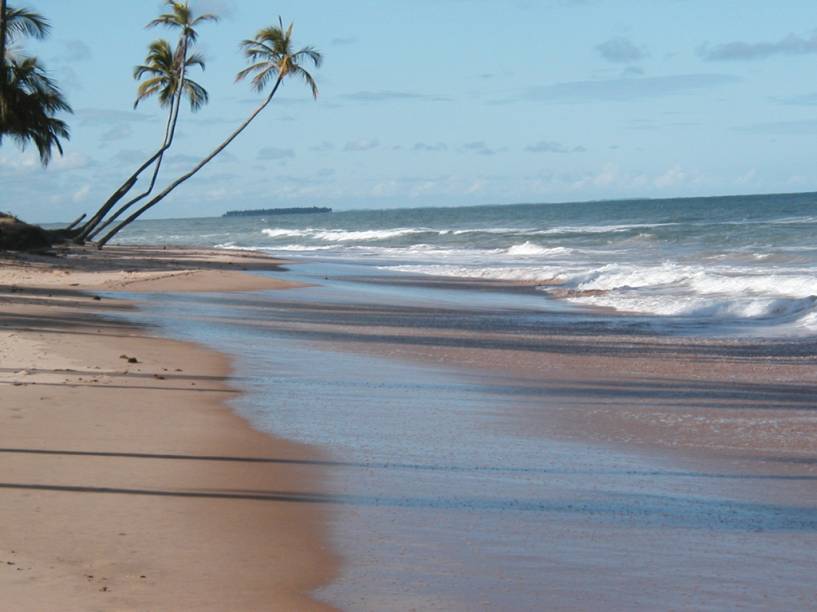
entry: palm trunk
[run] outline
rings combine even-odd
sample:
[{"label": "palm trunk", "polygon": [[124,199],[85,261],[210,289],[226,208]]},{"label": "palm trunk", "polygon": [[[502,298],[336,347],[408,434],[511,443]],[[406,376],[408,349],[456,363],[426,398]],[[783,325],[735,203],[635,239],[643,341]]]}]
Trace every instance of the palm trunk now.
[{"label": "palm trunk", "polygon": [[170,114],[163,144],[157,152],[137,169],[129,178],[105,203],[83,227],[77,241],[81,242],[88,239],[90,235],[99,225],[110,211],[130,190],[136,182],[140,174],[152,164],[156,162],[156,168],[148,190],[124,206],[122,211],[148,195],[152,191],[164,153],[168,150],[172,143],[184,89],[184,84],[186,73],[187,41],[185,37],[182,42],[182,53],[180,59],[180,76],[178,90],[171,104]]},{"label": "palm trunk", "polygon": [[[3,96],[7,85],[6,58],[7,34],[7,4],[6,0],[0,0],[0,96]],[[0,125],[0,138],[2,138],[2,130]],[[0,104],[5,104],[5,100],[0,100]]]},{"label": "palm trunk", "polygon": [[270,102],[281,84],[283,77],[279,76],[271,92],[261,105],[221,144],[202,160],[190,171],[177,179],[160,193],[119,224],[97,243],[98,248],[102,248],[107,242],[128,225],[158,203],[184,182],[193,176],[206,165],[233,141],[264,109]]},{"label": "palm trunk", "polygon": [[71,224],[64,228],[65,231],[69,231],[73,229],[75,227],[85,218],[86,214],[84,213],[81,215],[71,223]]},{"label": "palm trunk", "polygon": [[[140,194],[124,204],[112,215],[105,220],[104,217],[98,221],[96,226],[90,229],[83,238],[91,240],[118,218],[127,210],[135,204],[149,195],[152,191],[155,185],[162,163],[164,152],[163,150],[156,161],[153,173],[148,188]],[[172,143],[175,131],[178,108],[181,104],[181,98],[178,98],[178,103],[174,99],[166,126],[165,138],[163,146],[169,148]],[[174,118],[174,105],[176,109]]]}]

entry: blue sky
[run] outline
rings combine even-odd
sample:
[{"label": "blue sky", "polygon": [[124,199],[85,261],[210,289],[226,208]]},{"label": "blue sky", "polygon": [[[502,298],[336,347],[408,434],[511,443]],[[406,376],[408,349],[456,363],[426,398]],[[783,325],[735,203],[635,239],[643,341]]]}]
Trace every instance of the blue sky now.
[{"label": "blue sky", "polygon": [[[155,209],[154,217],[210,216],[235,208],[324,205],[340,209],[480,204],[817,190],[817,12],[813,0],[545,0],[422,0],[338,1],[196,0],[197,9],[221,13],[221,23],[201,26],[199,49],[208,60],[206,72],[193,77],[210,91],[211,104],[195,115],[183,110],[177,139],[160,178],[160,186],[192,166],[251,112],[260,97],[233,76],[245,64],[237,44],[280,16],[295,23],[296,42],[317,46],[325,55],[324,67],[315,72],[322,95],[313,103],[301,81],[288,81],[267,111],[219,158]],[[20,151],[10,140],[0,146],[0,207],[34,221],[65,220],[94,209],[161,142],[164,114],[152,99],[132,110],[136,84],[131,75],[152,39],[172,33],[142,27],[162,9],[160,1],[22,0],[11,5],[32,7],[50,18],[54,31],[47,42],[26,44],[61,82],[76,113],[68,119],[73,133],[63,156],[43,171],[31,150]]]}]

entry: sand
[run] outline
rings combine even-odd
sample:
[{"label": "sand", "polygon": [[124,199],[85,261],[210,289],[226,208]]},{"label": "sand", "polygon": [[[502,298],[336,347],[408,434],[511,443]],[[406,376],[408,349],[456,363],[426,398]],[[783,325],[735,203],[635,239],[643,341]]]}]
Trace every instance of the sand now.
[{"label": "sand", "polygon": [[4,256],[0,261],[0,490],[0,586],[5,610],[226,610],[323,609],[307,594],[333,577],[338,561],[327,547],[322,505],[315,503],[324,474],[311,462],[321,458],[316,450],[256,432],[224,403],[237,393],[229,385],[230,364],[224,356],[195,345],[153,337],[145,330],[101,315],[106,310],[129,308],[127,302],[98,297],[96,291],[208,290],[213,291],[285,288],[289,283],[246,273],[274,269],[276,262],[250,253],[233,255],[209,251],[113,248],[102,252],[75,249],[56,258]]}]

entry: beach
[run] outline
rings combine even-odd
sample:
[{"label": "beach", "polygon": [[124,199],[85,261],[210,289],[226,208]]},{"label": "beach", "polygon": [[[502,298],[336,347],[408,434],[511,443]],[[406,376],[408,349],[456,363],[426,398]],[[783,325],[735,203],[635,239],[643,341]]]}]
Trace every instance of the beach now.
[{"label": "beach", "polygon": [[397,274],[346,263],[299,260],[278,269],[276,259],[250,251],[117,246],[109,255],[79,250],[57,260],[32,259],[7,267],[3,308],[3,466],[3,589],[19,609],[149,609],[311,609],[398,610],[707,608],[812,608],[817,506],[814,444],[815,352],[810,337],[769,339],[670,335],[624,315],[541,305],[543,297],[529,284]]},{"label": "beach", "polygon": [[256,432],[224,404],[237,393],[229,381],[232,369],[229,359],[203,347],[157,337],[151,330],[107,318],[105,314],[133,307],[127,302],[97,295],[101,290],[238,290],[285,287],[288,283],[241,272],[241,268],[276,269],[274,260],[209,253],[112,249],[104,254],[78,250],[61,258],[4,257],[1,278],[0,350],[2,499],[0,503],[0,588],[5,608],[17,610],[126,610],[323,609],[306,594],[332,577],[338,560],[325,546],[320,505],[308,502],[323,476],[310,462],[320,458],[319,451]]}]

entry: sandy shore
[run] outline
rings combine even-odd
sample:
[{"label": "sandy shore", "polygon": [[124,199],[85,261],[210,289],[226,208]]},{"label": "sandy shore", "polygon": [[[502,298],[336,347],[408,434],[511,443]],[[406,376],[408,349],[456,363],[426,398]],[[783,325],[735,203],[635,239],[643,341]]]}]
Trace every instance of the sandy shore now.
[{"label": "sandy shore", "polygon": [[0,270],[0,457],[0,586],[5,610],[218,610],[321,609],[307,594],[331,578],[338,562],[326,548],[319,492],[323,474],[314,464],[316,450],[257,433],[224,404],[236,392],[227,385],[231,366],[223,356],[194,345],[151,337],[145,330],[99,315],[106,310],[129,308],[126,302],[97,297],[94,291],[224,291],[286,287],[288,283],[245,273],[275,268],[270,259],[248,254],[229,255],[205,251],[113,248],[102,253],[76,250],[57,259],[4,256]]},{"label": "sandy shore", "polygon": [[[817,375],[814,340],[686,337],[660,334],[615,318],[524,309],[524,296],[493,295],[488,299],[462,285],[443,293],[416,290],[402,277],[399,290],[392,291],[387,278],[333,277],[317,264],[304,265],[297,276],[322,285],[257,295],[236,293],[193,303],[183,296],[165,301],[150,320],[185,321],[192,336],[217,336],[225,350],[239,352],[249,343],[259,343],[244,371],[259,388],[286,396],[286,408],[274,411],[248,401],[247,410],[262,427],[265,421],[332,450],[334,491],[344,504],[331,514],[334,540],[344,555],[344,572],[322,593],[342,607],[373,610],[616,609],[810,609],[814,600],[813,573],[817,538],[814,440]],[[261,378],[269,371],[287,371],[267,383]]]}]

